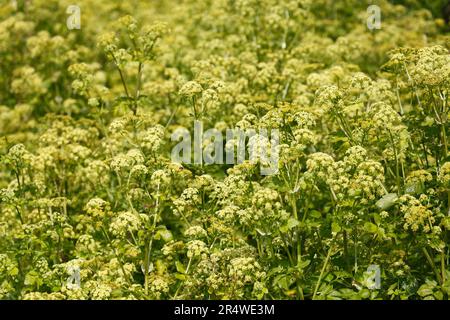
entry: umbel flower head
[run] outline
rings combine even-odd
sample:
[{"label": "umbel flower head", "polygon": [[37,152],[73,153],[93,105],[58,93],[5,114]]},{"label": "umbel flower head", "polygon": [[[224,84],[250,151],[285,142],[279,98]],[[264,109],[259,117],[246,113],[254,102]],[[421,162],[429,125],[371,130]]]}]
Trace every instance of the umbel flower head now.
[{"label": "umbel flower head", "polygon": [[439,182],[445,187],[445,188],[450,189],[450,162],[446,162],[441,166],[438,177]]},{"label": "umbel flower head", "polygon": [[198,82],[194,81],[188,81],[182,86],[179,93],[180,93],[180,95],[190,98],[191,98],[202,93],[203,89],[201,85]]}]

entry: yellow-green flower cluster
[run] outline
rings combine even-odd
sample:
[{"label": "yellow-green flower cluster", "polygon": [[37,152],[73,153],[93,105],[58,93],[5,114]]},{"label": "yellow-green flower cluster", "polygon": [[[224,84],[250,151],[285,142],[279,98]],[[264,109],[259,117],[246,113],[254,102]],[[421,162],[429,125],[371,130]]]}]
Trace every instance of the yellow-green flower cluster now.
[{"label": "yellow-green flower cluster", "polygon": [[[437,15],[441,0],[432,3],[421,0],[376,1],[382,12],[382,29],[368,30],[367,2],[355,0],[276,0],[158,1],[80,0],[82,30],[67,30],[67,1],[39,0],[34,1],[2,1],[0,11],[0,299],[389,299],[448,298],[448,241],[450,198],[449,107],[450,75],[449,45],[446,25]],[[186,157],[220,151],[234,155],[240,146],[245,148],[245,160],[232,164],[181,163],[172,158],[172,133],[181,127],[192,136]],[[367,267],[380,266],[381,289],[367,288]],[[200,139],[196,120],[201,122],[204,131],[214,129],[224,137],[222,142]],[[272,175],[261,171],[279,152]],[[237,130],[254,130],[257,134],[241,140]],[[279,133],[279,140],[269,137],[272,133]]]}]

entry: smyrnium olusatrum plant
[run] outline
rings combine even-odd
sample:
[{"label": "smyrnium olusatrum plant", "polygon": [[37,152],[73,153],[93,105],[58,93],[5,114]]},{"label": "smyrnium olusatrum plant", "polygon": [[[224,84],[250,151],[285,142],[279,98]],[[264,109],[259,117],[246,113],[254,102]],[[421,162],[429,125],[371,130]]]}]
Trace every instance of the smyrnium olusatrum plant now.
[{"label": "smyrnium olusatrum plant", "polygon": [[[449,245],[450,215],[449,92],[450,84],[449,27],[437,14],[440,9],[420,0],[394,5],[386,0],[378,1],[382,19],[380,30],[367,30],[367,3],[355,0],[340,2],[327,0],[201,1],[143,1],[130,3],[79,1],[82,23],[80,30],[67,30],[65,1],[49,0],[0,4],[0,175],[0,299],[449,299],[450,289]],[[193,137],[195,122],[226,137],[228,129],[279,132],[277,171],[267,176],[261,173],[261,160],[205,164],[193,162],[195,150],[182,161],[173,162],[171,134],[180,128]],[[242,143],[246,150],[268,148],[269,142],[258,137],[241,140],[233,136],[219,144],[206,139],[197,142],[201,150],[219,146],[224,154],[237,152]]]}]

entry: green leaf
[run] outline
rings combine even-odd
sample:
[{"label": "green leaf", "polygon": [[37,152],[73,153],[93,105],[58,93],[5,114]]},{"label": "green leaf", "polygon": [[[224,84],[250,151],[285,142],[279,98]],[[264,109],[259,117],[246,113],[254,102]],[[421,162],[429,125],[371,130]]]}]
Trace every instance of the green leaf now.
[{"label": "green leaf", "polygon": [[446,280],[448,281],[445,281],[443,285],[441,287],[444,292],[448,295],[450,294],[450,280]]},{"label": "green leaf", "polygon": [[290,230],[294,228],[299,225],[299,221],[298,220],[294,218],[290,218],[287,222],[287,226],[289,230]]},{"label": "green leaf", "polygon": [[9,272],[9,275],[13,277],[19,274],[19,269],[16,267],[12,268]]},{"label": "green leaf", "polygon": [[176,279],[184,281],[185,279],[186,281],[186,276],[184,274],[176,273],[175,276]]},{"label": "green leaf", "polygon": [[439,291],[435,291],[433,295],[434,295],[434,297],[438,300],[443,300],[443,295],[442,291],[438,290]]},{"label": "green leaf", "polygon": [[332,227],[331,225],[332,233],[336,234],[340,232],[342,229],[338,223],[336,222],[332,222]]},{"label": "green leaf", "polygon": [[433,117],[427,116],[423,121],[421,124],[421,126],[428,127],[432,127],[434,125],[435,121]]},{"label": "green leaf", "polygon": [[364,289],[361,290],[359,294],[361,298],[366,299],[368,299],[370,296],[370,292],[369,290],[364,288]]},{"label": "green leaf", "polygon": [[111,296],[117,299],[119,299],[123,297],[123,291],[120,289],[116,289],[111,292]]},{"label": "green leaf", "polygon": [[370,222],[366,222],[364,225],[364,228],[367,232],[372,233],[377,233],[378,229],[378,227],[374,224]]},{"label": "green leaf", "polygon": [[31,286],[37,283],[39,278],[39,274],[35,271],[33,270],[28,273],[27,273],[25,277],[24,284],[28,286]]},{"label": "green leaf", "polygon": [[167,269],[167,265],[166,262],[160,259],[158,259],[155,264],[156,266],[157,273],[161,275],[165,273]]},{"label": "green leaf", "polygon": [[435,281],[429,281],[427,280],[425,284],[424,284],[418,289],[417,293],[422,297],[424,297],[429,296],[433,294],[433,291],[437,284]]},{"label": "green leaf", "polygon": [[313,218],[320,219],[322,216],[321,212],[320,212],[316,210],[312,210],[308,212],[308,215]]},{"label": "green leaf", "polygon": [[286,233],[290,230],[298,226],[299,225],[299,221],[298,220],[294,218],[290,218],[284,225],[280,227],[280,231],[283,233]]},{"label": "green leaf", "polygon": [[373,216],[375,222],[378,226],[382,221],[382,219],[379,214],[375,213]]},{"label": "green leaf", "polygon": [[180,273],[185,274],[186,272],[186,270],[182,263],[178,261],[175,262],[175,263],[177,271]]},{"label": "green leaf", "polygon": [[306,268],[310,263],[312,261],[308,260],[303,260],[305,261],[301,260],[303,261],[299,261],[297,265],[297,269],[301,271],[302,270]]},{"label": "green leaf", "polygon": [[172,240],[173,239],[173,235],[172,234],[169,230],[165,229],[160,229],[162,230],[158,230],[154,238],[158,240],[161,239],[165,242],[168,242]]}]

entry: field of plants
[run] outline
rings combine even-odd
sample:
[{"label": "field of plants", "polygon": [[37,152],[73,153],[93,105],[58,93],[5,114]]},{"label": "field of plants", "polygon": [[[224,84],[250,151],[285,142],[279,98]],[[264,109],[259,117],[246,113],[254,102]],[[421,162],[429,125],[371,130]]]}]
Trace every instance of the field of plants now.
[{"label": "field of plants", "polygon": [[[0,4],[0,299],[220,299],[269,300],[427,299],[446,300],[450,298],[450,23],[450,5],[447,0],[151,0],[2,0]],[[275,172],[266,175],[261,169],[268,159],[249,157],[248,148],[276,153]],[[218,139],[235,129],[276,132],[277,139],[257,134],[249,138]],[[206,162],[198,159],[227,152],[227,161]],[[197,125],[216,134],[210,139],[197,135]],[[178,143],[189,135],[189,147],[180,149]],[[245,161],[234,161],[243,146]],[[174,159],[176,152],[183,151],[183,158]]]}]

